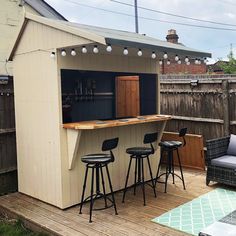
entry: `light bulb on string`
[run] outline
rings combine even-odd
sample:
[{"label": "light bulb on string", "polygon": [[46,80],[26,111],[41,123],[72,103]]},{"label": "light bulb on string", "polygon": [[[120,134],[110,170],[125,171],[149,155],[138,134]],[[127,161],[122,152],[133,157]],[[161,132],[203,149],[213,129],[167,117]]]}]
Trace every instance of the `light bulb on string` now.
[{"label": "light bulb on string", "polygon": [[195,62],[195,64],[198,64],[198,59],[196,57]]},{"label": "light bulb on string", "polygon": [[201,59],[199,59],[198,62],[199,65],[201,65]]},{"label": "light bulb on string", "polygon": [[206,64],[208,62],[207,58],[204,58],[204,63]]},{"label": "light bulb on string", "polygon": [[124,56],[125,55],[129,55],[127,54],[129,53],[127,48],[125,47],[123,51]]},{"label": "light bulb on string", "polygon": [[110,53],[112,50],[112,48],[110,44],[109,43],[106,49],[106,51]]},{"label": "light bulb on string", "polygon": [[97,46],[95,45],[93,49],[93,51],[96,55],[99,51],[99,50]]},{"label": "light bulb on string", "polygon": [[65,57],[67,55],[65,50],[63,49],[61,52],[61,56]]},{"label": "light bulb on string", "polygon": [[165,52],[163,56],[164,59],[167,59],[168,58],[168,54]]},{"label": "light bulb on string", "polygon": [[189,66],[191,64],[189,60],[186,64]]},{"label": "light bulb on string", "polygon": [[161,60],[159,60],[159,65],[162,65],[163,63],[163,61]]},{"label": "light bulb on string", "polygon": [[182,63],[180,59],[179,58],[178,63],[180,65]]},{"label": "light bulb on string", "polygon": [[55,52],[51,52],[50,56],[53,60],[56,56]]},{"label": "light bulb on string", "polygon": [[140,48],[137,54],[139,57],[142,56],[142,50]]},{"label": "light bulb on string", "polygon": [[178,55],[175,56],[175,61],[178,61],[179,59]]},{"label": "light bulb on string", "polygon": [[167,65],[170,65],[171,64],[170,60],[167,60]]},{"label": "light bulb on string", "polygon": [[156,53],[154,52],[152,52],[152,56],[151,54],[152,59],[156,59]]},{"label": "light bulb on string", "polygon": [[186,63],[189,62],[189,59],[187,55],[185,58],[185,61]]},{"label": "light bulb on string", "polygon": [[71,51],[71,55],[74,56],[76,56],[76,52],[75,49],[72,49]]},{"label": "light bulb on string", "polygon": [[87,48],[84,46],[83,45],[81,52],[82,50],[82,53],[86,54],[87,52]]}]

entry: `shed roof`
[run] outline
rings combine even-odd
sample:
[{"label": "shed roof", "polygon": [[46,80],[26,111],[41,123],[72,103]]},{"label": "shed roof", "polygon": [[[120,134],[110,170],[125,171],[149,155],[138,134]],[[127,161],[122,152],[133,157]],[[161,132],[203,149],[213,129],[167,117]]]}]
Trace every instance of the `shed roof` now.
[{"label": "shed roof", "polygon": [[29,5],[41,15],[48,18],[61,20],[65,20],[67,21],[65,17],[63,16],[50,5],[45,1],[43,0],[25,0],[23,1]]},{"label": "shed roof", "polygon": [[20,32],[10,53],[9,60],[12,60],[13,55],[19,41],[26,25],[29,20],[31,20],[60,30],[66,32],[76,35],[80,37],[86,38],[94,42],[102,44],[110,44],[120,46],[136,48],[147,49],[159,52],[169,52],[175,53],[181,55],[196,57],[211,57],[211,53],[204,52],[184,46],[185,45],[171,43],[154,38],[144,35],[126,31],[105,28],[75,23],[60,20],[50,19],[26,13],[24,22],[22,25]]}]

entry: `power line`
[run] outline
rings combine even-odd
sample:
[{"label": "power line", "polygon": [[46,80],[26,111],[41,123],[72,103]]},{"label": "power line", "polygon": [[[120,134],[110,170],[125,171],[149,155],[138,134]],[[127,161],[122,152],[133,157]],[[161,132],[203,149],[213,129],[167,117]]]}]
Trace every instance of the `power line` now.
[{"label": "power line", "polygon": [[[158,19],[145,17],[139,16],[140,20],[141,19],[158,22],[173,24],[185,26],[199,28],[212,29],[216,30],[231,31],[236,31],[236,29],[232,28],[227,28],[215,27],[200,25],[195,25],[186,23],[174,22],[175,21],[160,20]],[[133,15],[121,12],[110,10],[102,8],[96,7],[81,3],[75,2],[71,0],[63,0],[65,1],[73,3],[76,5],[87,7],[92,9],[96,9],[102,11],[111,13],[125,16],[132,17],[136,17]]]},{"label": "power line", "polygon": [[[139,9],[143,9],[144,10],[153,12],[166,15],[171,16],[177,17],[180,18],[187,19],[195,21],[203,22],[208,23],[221,25],[230,26],[236,26],[235,24],[231,24],[218,22],[205,20],[200,19],[196,18],[189,17],[181,15],[179,15],[167,12],[156,10],[144,7],[138,6]],[[109,0],[112,2],[127,6],[134,7],[134,5],[132,4],[127,3],[118,1],[116,0]]]}]

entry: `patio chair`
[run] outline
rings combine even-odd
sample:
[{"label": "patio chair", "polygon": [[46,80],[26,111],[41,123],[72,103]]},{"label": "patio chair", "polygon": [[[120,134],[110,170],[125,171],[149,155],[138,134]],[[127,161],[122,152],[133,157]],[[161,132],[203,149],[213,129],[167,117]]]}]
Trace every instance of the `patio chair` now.
[{"label": "patio chair", "polygon": [[209,185],[210,181],[214,181],[216,182],[234,186],[236,186],[236,135],[230,135],[232,136],[215,139],[214,139],[206,141],[207,151],[205,158],[206,163],[207,167],[206,181],[206,185]]}]

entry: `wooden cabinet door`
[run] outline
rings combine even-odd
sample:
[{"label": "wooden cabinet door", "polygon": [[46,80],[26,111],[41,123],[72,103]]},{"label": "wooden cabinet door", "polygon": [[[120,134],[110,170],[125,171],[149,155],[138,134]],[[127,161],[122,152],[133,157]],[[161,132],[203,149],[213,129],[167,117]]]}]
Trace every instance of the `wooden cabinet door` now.
[{"label": "wooden cabinet door", "polygon": [[117,118],[126,117],[131,117],[140,115],[140,102],[139,81],[139,76],[118,76],[120,77],[116,77],[116,116]]}]

